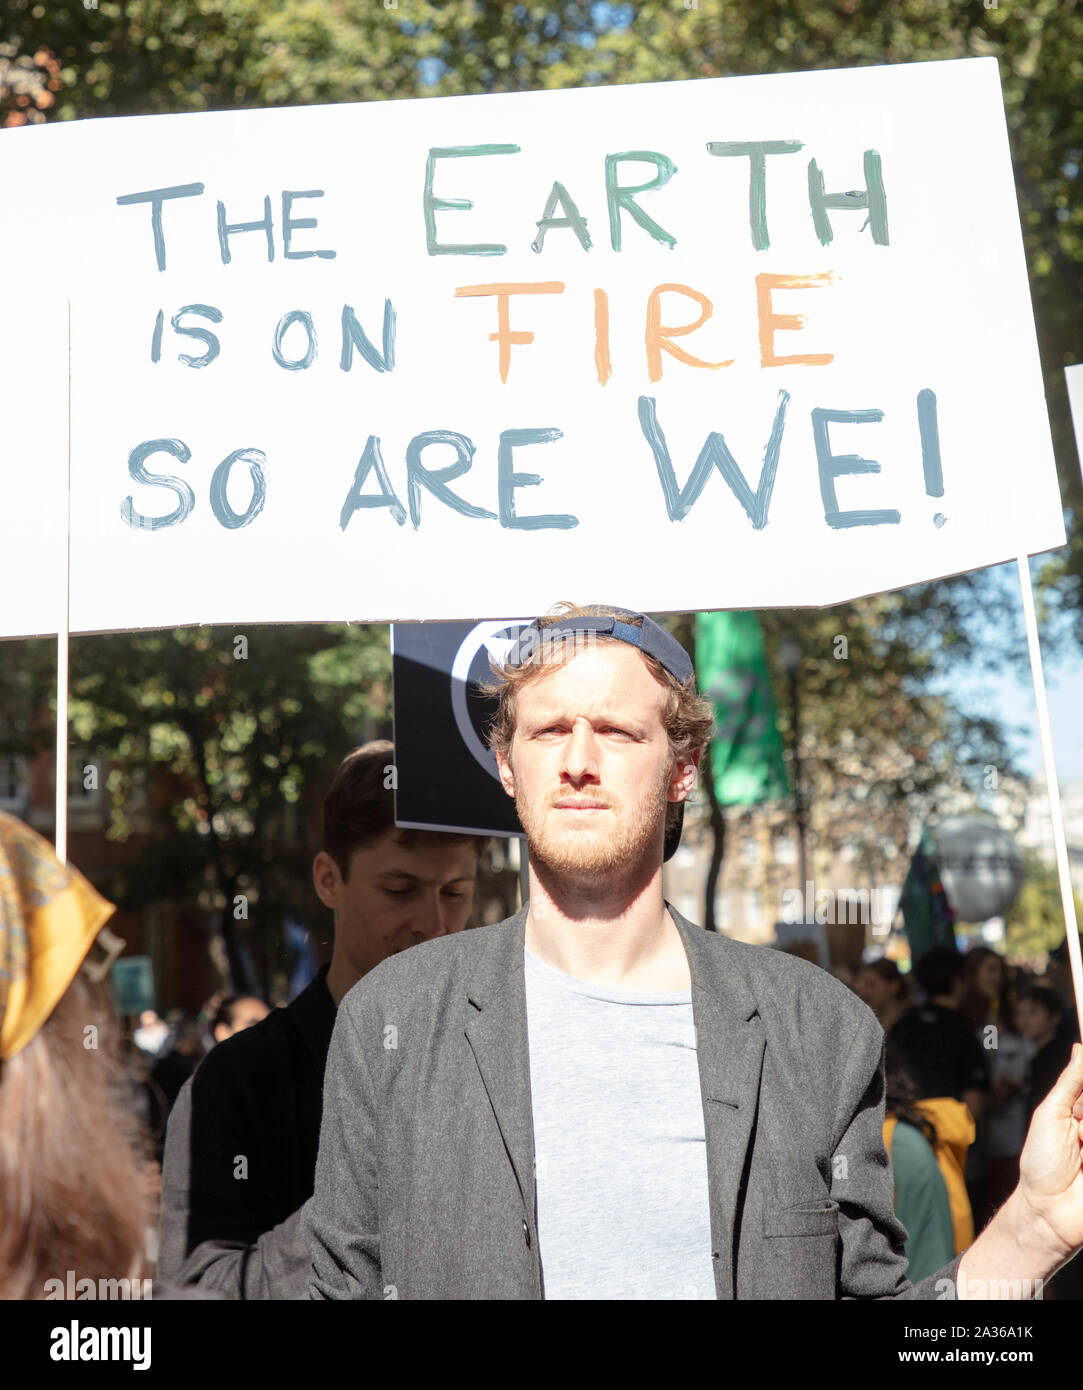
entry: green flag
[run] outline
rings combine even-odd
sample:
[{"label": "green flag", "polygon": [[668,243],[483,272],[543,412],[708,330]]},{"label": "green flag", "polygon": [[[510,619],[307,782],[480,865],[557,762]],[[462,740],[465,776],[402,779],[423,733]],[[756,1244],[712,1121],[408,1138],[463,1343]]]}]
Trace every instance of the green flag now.
[{"label": "green flag", "polygon": [[790,789],[766,661],[763,632],[756,612],[720,612],[697,615],[695,627],[696,668],[699,691],[714,705],[716,728],[711,754],[716,795],[721,805],[747,805],[784,797]]}]

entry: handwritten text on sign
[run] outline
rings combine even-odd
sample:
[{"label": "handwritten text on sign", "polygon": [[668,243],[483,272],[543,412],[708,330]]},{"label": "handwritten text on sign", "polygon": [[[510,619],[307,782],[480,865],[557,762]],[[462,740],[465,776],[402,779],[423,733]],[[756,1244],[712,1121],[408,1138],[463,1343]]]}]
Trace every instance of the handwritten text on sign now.
[{"label": "handwritten text on sign", "polygon": [[995,63],[972,61],[755,79],[91,123],[99,161],[73,198],[91,229],[81,262],[73,257],[73,560],[83,572],[76,627],[142,626],[185,621],[446,618],[545,608],[559,595],[594,595],[652,610],[830,602],[1062,544],[1063,540]]}]

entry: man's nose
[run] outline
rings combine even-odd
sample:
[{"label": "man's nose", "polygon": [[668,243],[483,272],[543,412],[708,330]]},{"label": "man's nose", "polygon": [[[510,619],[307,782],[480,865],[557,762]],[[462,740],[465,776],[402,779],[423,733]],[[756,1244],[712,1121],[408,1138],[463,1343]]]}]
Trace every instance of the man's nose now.
[{"label": "man's nose", "polygon": [[422,898],[414,914],[410,929],[413,935],[420,940],[428,940],[447,933],[450,905],[443,900],[438,890],[434,889],[423,894]]},{"label": "man's nose", "polygon": [[597,743],[593,728],[587,720],[581,719],[574,723],[570,736],[565,747],[564,772],[573,780],[579,780],[586,776],[593,775],[597,773]]}]

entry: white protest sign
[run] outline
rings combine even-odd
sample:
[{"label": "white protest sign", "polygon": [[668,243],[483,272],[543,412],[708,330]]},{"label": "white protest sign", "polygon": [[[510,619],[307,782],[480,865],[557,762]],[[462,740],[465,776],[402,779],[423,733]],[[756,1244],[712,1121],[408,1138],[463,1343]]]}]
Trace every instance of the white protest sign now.
[{"label": "white protest sign", "polygon": [[1083,363],[1071,365],[1065,368],[1065,375],[1070,411],[1073,422],[1078,455],[1083,468]]},{"label": "white protest sign", "polygon": [[55,632],[64,619],[66,600],[68,314],[64,300],[49,291],[48,281],[6,276],[0,308],[0,399],[3,405],[0,433],[0,524],[3,528],[3,569],[0,578],[0,636]]},{"label": "white protest sign", "polygon": [[[983,59],[774,76],[275,110],[90,121],[4,132],[0,160],[13,217],[0,230],[0,259],[72,295],[72,631],[211,622],[468,619],[542,611],[564,596],[654,611],[826,604],[1061,546],[1064,538],[996,61]],[[51,455],[31,471],[5,458],[8,528],[41,521],[64,460]],[[40,605],[8,592],[0,609],[0,634],[43,631]],[[13,390],[54,411],[59,385],[24,363]]]}]

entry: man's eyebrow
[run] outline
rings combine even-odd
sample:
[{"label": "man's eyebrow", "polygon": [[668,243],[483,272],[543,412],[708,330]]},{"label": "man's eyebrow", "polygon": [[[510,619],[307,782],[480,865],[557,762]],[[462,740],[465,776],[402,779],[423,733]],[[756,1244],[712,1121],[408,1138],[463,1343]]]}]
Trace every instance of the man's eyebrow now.
[{"label": "man's eyebrow", "polygon": [[[644,737],[647,731],[642,721],[626,713],[601,712],[590,720],[595,725],[620,727]],[[568,722],[568,717],[562,713],[553,712],[526,719],[524,722],[528,730],[535,731],[549,726]]]}]

